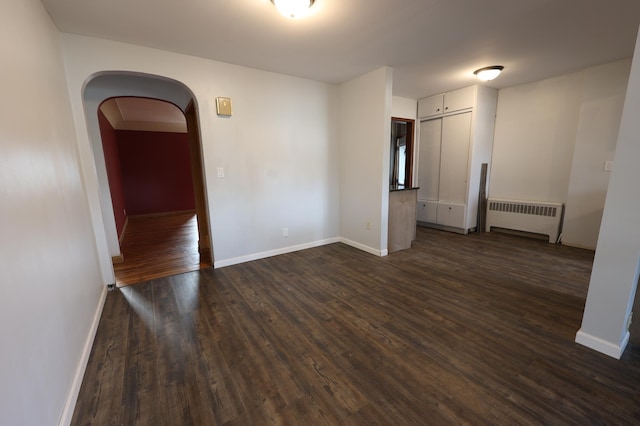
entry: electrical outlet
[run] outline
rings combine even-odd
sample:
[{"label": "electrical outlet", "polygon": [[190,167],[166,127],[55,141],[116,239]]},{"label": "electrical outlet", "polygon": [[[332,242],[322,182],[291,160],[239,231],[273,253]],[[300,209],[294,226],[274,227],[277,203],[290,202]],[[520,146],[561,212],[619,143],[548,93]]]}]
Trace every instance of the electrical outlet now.
[{"label": "electrical outlet", "polygon": [[289,233],[288,228],[283,228],[282,233],[283,238],[287,238],[289,235]]}]

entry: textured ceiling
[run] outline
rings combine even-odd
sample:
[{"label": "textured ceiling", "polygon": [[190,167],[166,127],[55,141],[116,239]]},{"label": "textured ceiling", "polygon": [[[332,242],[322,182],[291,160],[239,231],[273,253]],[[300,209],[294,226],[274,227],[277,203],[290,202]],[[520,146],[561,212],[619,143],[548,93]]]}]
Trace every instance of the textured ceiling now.
[{"label": "textured ceiling", "polygon": [[81,0],[41,0],[62,32],[93,36],[172,51],[332,83],[340,83],[384,65],[394,67],[394,95],[417,98],[476,83],[471,72],[482,66],[500,64],[506,66],[503,75],[488,85],[500,88],[526,83],[631,56],[640,20],[640,0],[440,0],[317,0],[307,16],[297,20],[287,19],[278,14],[270,0]]}]

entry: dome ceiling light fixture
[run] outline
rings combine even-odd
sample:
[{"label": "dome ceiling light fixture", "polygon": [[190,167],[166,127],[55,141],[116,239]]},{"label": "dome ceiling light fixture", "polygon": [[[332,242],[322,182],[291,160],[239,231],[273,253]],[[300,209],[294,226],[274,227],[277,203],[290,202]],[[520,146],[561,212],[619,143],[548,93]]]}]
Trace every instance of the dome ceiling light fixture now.
[{"label": "dome ceiling light fixture", "polygon": [[271,0],[279,12],[279,13],[288,18],[298,18],[304,15],[313,4],[314,4],[315,0]]},{"label": "dome ceiling light fixture", "polygon": [[494,66],[490,66],[481,68],[475,71],[474,73],[480,80],[485,81],[489,81],[495,79],[501,73],[505,66],[496,65]]}]

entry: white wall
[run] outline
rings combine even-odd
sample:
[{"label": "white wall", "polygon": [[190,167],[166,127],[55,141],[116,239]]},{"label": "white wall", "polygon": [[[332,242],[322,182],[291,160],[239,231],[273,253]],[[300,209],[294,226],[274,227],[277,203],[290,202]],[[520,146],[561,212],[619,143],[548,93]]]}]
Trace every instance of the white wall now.
[{"label": "white wall", "polygon": [[417,120],[417,100],[396,96],[392,96],[392,108],[391,113],[392,117],[408,119]]},{"label": "white wall", "polygon": [[340,168],[340,235],[346,243],[381,256],[387,255],[389,175],[391,108],[392,69],[384,67],[371,72],[340,85],[339,89],[340,99],[339,150]]},{"label": "white wall", "polygon": [[481,85],[476,85],[476,104],[472,118],[472,128],[473,142],[471,148],[471,152],[469,168],[469,177],[467,211],[465,229],[477,228],[478,222],[478,217],[477,213],[480,200],[480,195],[479,191],[481,186],[482,168],[482,164],[486,163],[488,167],[487,172],[486,188],[490,188],[491,184],[493,144],[495,129],[495,119],[497,107],[498,90]]},{"label": "white wall", "polygon": [[567,197],[562,240],[564,244],[592,249],[596,247],[609,180],[610,172],[604,170],[604,162],[613,159],[631,64],[631,59],[601,65],[584,70],[582,97]]},{"label": "white wall", "polygon": [[58,32],[39,0],[5,0],[0,3],[0,52],[2,58],[0,133],[0,266],[2,285],[0,307],[0,425],[52,425],[69,420],[69,411],[63,414],[67,400],[73,403],[81,378],[92,337],[93,326],[101,308],[105,290],[100,276],[89,212],[78,162],[77,148],[66,85]]},{"label": "white wall", "polygon": [[[206,191],[209,206],[212,243],[216,267],[227,265],[310,246],[336,241],[339,235],[338,149],[336,128],[337,87],[330,85],[174,53],[86,37],[64,34],[63,39],[69,91],[74,112],[83,166],[89,169],[94,168],[82,99],[83,86],[94,74],[112,70],[157,75],[175,80],[187,86],[195,96],[200,120]],[[233,116],[229,118],[216,117],[215,98],[220,96],[232,97]],[[87,186],[98,192],[96,172],[87,174]],[[218,167],[224,168],[225,177],[219,180],[216,171]],[[289,232],[289,238],[282,237],[285,226]],[[102,223],[94,221],[94,227],[101,227]]]},{"label": "white wall", "polygon": [[640,75],[640,34],[637,42],[626,95],[614,160],[615,166],[611,174],[585,309],[581,328],[576,337],[576,341],[614,357],[619,358],[624,350],[629,336],[626,326],[636,290],[640,265],[640,227],[638,223],[640,208],[640,169],[637,162],[640,157]]},{"label": "white wall", "polygon": [[582,73],[575,73],[506,89],[499,90],[489,194],[491,197],[541,201],[565,202],[569,179],[580,106],[582,81]]},{"label": "white wall", "polygon": [[613,158],[630,64],[630,60],[623,60],[544,80],[499,91],[489,193],[490,197],[565,203],[566,207],[562,240],[564,244],[595,249],[610,172],[603,171],[604,162]]}]

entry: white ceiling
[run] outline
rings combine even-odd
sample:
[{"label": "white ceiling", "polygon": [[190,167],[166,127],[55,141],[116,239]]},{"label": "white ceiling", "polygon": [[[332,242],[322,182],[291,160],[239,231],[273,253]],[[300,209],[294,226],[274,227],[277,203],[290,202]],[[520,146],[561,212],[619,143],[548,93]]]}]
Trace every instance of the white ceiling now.
[{"label": "white ceiling", "polygon": [[640,20],[640,0],[317,0],[307,16],[296,21],[279,15],[269,0],[41,0],[62,32],[87,35],[152,47],[332,83],[340,83],[384,65],[394,67],[394,95],[417,98],[474,84],[472,72],[479,67],[498,64],[506,66],[503,75],[488,85],[500,88],[526,83],[631,56]]}]

